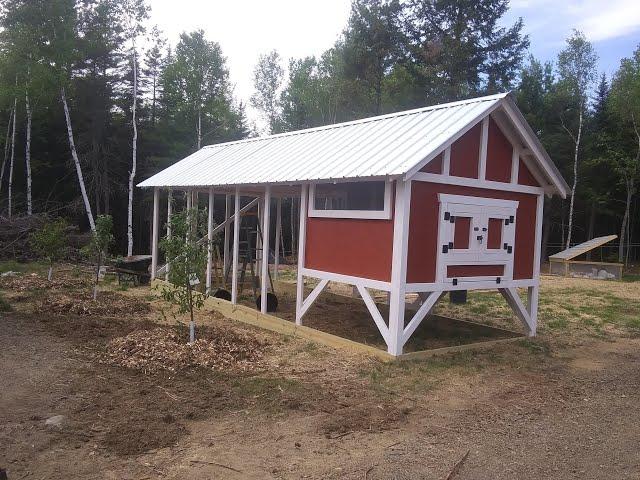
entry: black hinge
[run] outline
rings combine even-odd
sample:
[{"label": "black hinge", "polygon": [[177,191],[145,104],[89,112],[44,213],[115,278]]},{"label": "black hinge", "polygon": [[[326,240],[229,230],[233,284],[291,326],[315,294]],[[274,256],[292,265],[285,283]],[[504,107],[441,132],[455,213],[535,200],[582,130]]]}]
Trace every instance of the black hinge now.
[{"label": "black hinge", "polygon": [[512,246],[508,246],[507,251],[508,254],[511,254],[512,252]]},{"label": "black hinge", "polygon": [[508,244],[506,243],[503,244],[503,249],[507,250],[508,248]]},{"label": "black hinge", "polygon": [[454,278],[452,281],[453,286],[457,286],[458,282],[458,280]]},{"label": "black hinge", "polygon": [[499,284],[500,284],[501,280],[501,278],[499,277],[496,278],[496,283]]},{"label": "black hinge", "polygon": [[505,219],[504,223],[506,227],[507,226],[508,226],[510,222],[509,219]]},{"label": "black hinge", "polygon": [[446,221],[450,219],[450,212],[445,212],[444,215],[444,220]]},{"label": "black hinge", "polygon": [[445,245],[442,246],[442,253],[444,254],[448,253],[449,247],[449,246],[445,244]]},{"label": "black hinge", "polygon": [[450,217],[450,223],[455,223],[455,221],[456,217],[452,215]]},{"label": "black hinge", "polygon": [[510,223],[513,223],[514,221],[514,216],[510,216],[509,219]]},{"label": "black hinge", "polygon": [[453,242],[449,242],[448,247],[450,248],[448,249],[452,249],[454,248],[454,244]]}]

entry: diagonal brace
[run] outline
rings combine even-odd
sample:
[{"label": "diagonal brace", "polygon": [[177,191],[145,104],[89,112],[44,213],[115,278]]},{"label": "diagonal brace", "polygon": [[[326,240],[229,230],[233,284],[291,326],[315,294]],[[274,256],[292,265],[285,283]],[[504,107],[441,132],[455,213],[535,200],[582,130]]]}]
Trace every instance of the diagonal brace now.
[{"label": "diagonal brace", "polygon": [[389,330],[373,299],[368,291],[365,287],[360,285],[356,285],[358,290],[368,309],[385,342],[389,345]]},{"label": "diagonal brace", "polygon": [[442,295],[442,290],[431,292],[425,300],[404,329],[402,336],[402,340],[403,346],[408,340],[423,320],[430,312]]}]

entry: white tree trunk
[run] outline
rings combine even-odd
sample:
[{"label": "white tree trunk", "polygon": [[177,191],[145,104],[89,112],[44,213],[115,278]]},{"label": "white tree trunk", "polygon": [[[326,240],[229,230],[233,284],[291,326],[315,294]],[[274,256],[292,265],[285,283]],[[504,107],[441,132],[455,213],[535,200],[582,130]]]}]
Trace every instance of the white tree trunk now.
[{"label": "white tree trunk", "polygon": [[568,229],[565,248],[569,248],[571,242],[573,222],[574,206],[575,196],[578,178],[578,160],[582,129],[583,125],[583,109],[581,106],[579,117],[579,123],[578,132],[575,142],[573,170],[573,181],[570,202],[568,221]]},{"label": "white tree trunk", "polygon": [[27,191],[27,214],[32,216],[32,186],[31,163],[31,137],[32,115],[28,92],[25,95],[25,101],[27,121],[26,127],[25,154],[26,179],[27,183],[26,187]]},{"label": "white tree trunk", "polygon": [[75,164],[77,176],[84,204],[88,219],[92,232],[96,232],[95,224],[91,208],[87,194],[81,166],[77,153],[74,140],[72,126],[67,102],[64,87],[62,87],[60,93],[65,115],[69,143],[72,156]]},{"label": "white tree trunk", "polygon": [[201,122],[201,110],[202,109],[198,108],[198,114],[197,135],[197,149],[200,150],[201,148],[202,131]]},{"label": "white tree trunk", "polygon": [[15,146],[16,126],[16,122],[17,98],[14,98],[13,119],[13,123],[11,143],[11,151],[9,171],[8,184],[8,217],[11,218],[12,216],[12,188],[13,176],[15,153]]},{"label": "white tree trunk", "polygon": [[626,234],[629,227],[630,213],[630,209],[632,201],[633,193],[633,180],[628,177],[625,179],[626,193],[625,212],[623,217],[619,241],[618,259],[619,263],[625,263],[624,247],[625,245]]},{"label": "white tree trunk", "polygon": [[133,52],[133,94],[132,117],[133,132],[132,149],[132,167],[129,175],[128,194],[127,236],[127,255],[129,256],[133,255],[133,234],[132,221],[134,180],[136,175],[137,163],[137,137],[138,137],[136,116],[137,98],[137,59],[134,43]]},{"label": "white tree trunk", "polygon": [[7,127],[7,130],[5,142],[4,155],[2,166],[0,170],[0,193],[3,185],[4,174],[7,160],[8,160],[9,150],[10,143],[9,142],[12,123],[13,117],[13,111],[10,111],[9,119]]}]

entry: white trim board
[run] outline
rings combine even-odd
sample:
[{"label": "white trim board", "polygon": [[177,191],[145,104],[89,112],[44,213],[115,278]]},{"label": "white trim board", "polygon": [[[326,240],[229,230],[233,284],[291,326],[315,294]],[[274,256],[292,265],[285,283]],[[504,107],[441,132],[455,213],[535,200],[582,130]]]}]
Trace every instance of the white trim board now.
[{"label": "white trim board", "polygon": [[352,285],[361,285],[366,288],[371,288],[384,291],[391,291],[391,283],[383,281],[348,275],[305,268],[302,269],[302,275],[319,279],[325,279],[336,282]]},{"label": "white trim board", "polygon": [[446,176],[430,173],[418,172],[411,179],[416,181],[470,187],[474,188],[494,190],[538,195],[546,193],[543,188],[524,185],[475,179],[466,177]]},{"label": "white trim board", "polygon": [[[391,219],[391,203],[392,181],[385,181],[384,198],[384,205],[383,210],[351,210],[347,209],[341,210],[319,210],[315,208],[315,197],[316,185],[323,183],[338,183],[336,182],[314,182],[310,184],[310,188],[308,212],[308,216],[314,218],[332,218],[355,219],[372,219],[387,220]],[[366,182],[371,181],[367,179],[361,182]],[[355,183],[362,183],[360,182],[352,182]]]}]

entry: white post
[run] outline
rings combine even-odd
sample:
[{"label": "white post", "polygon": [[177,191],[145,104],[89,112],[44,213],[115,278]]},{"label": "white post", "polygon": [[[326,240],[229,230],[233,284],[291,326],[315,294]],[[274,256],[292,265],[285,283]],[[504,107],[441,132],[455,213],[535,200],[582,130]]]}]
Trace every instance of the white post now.
[{"label": "white post", "polygon": [[154,195],[152,227],[152,259],[151,278],[155,280],[157,272],[158,256],[158,244],[159,222],[159,197],[160,191],[158,187],[154,187]]},{"label": "white post", "polygon": [[398,180],[396,184],[393,243],[392,266],[389,314],[389,332],[388,353],[395,356],[402,355],[403,343],[405,304],[406,278],[409,220],[411,188],[411,182]]},{"label": "white post", "polygon": [[301,188],[300,210],[299,221],[298,261],[297,276],[296,305],[296,325],[302,325],[302,308],[304,297],[304,280],[303,271],[305,263],[306,224],[307,214],[308,190],[308,184],[303,184]]},{"label": "white post", "polygon": [[278,197],[277,201],[276,218],[275,246],[274,253],[274,276],[277,281],[278,278],[279,265],[280,255],[281,231],[282,209],[282,198]]},{"label": "white post", "polygon": [[264,203],[264,207],[262,211],[262,219],[263,223],[262,228],[262,260],[261,283],[261,311],[263,314],[267,313],[267,288],[269,280],[269,257],[270,223],[271,186],[265,186]]},{"label": "white post", "polygon": [[223,264],[224,262],[223,274],[226,279],[227,271],[227,267],[229,255],[230,226],[230,222],[228,220],[230,216],[231,206],[231,195],[226,193],[225,198],[225,220],[224,235],[223,258]]},{"label": "white post", "polygon": [[481,180],[485,180],[486,176],[487,154],[488,138],[489,118],[488,116],[483,119],[481,126],[481,138],[479,156],[479,169],[478,178]]},{"label": "white post", "polygon": [[259,199],[257,207],[257,216],[256,231],[255,248],[256,246],[255,255],[255,271],[257,276],[260,269],[260,261],[262,254],[262,242],[260,234],[260,230],[262,227],[262,211],[263,199]]},{"label": "white post", "polygon": [[188,189],[185,193],[186,197],[186,209],[189,210],[192,208],[192,192],[189,190]]},{"label": "white post", "polygon": [[527,308],[530,318],[530,327],[529,336],[535,336],[537,329],[537,320],[539,296],[540,269],[541,263],[541,251],[544,202],[544,194],[537,196],[536,222],[534,260],[533,271],[533,280],[537,283],[527,289]]},{"label": "white post", "polygon": [[[172,236],[171,220],[173,203],[173,194],[172,189],[169,189],[168,195],[167,206],[167,230],[166,234],[168,239],[170,240]],[[168,257],[166,260],[165,275],[165,280],[169,282],[170,263]]]},{"label": "white post", "polygon": [[237,305],[238,289],[238,272],[239,250],[240,222],[241,224],[240,207],[240,194],[239,187],[236,187],[235,194],[235,217],[234,226],[233,247],[232,270],[232,303]]},{"label": "white post", "polygon": [[209,191],[208,218],[207,243],[208,246],[207,251],[207,261],[206,284],[206,293],[208,296],[211,292],[212,262],[213,260],[212,256],[213,251],[212,235],[214,219],[214,192],[213,187],[209,187]]}]

